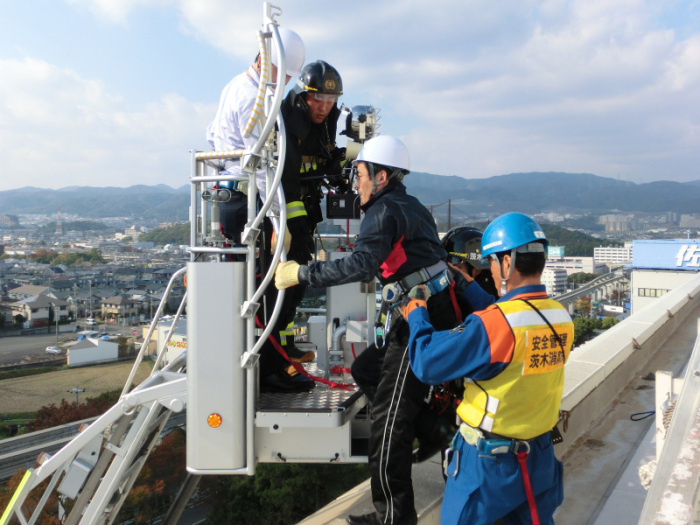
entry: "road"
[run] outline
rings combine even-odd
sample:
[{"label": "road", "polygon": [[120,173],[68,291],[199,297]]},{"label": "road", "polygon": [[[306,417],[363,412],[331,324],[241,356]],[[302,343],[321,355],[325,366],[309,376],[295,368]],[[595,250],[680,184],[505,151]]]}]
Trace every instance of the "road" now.
[{"label": "road", "polygon": [[[56,337],[53,333],[52,335],[36,335],[5,337],[0,337],[0,366],[14,364],[35,362],[54,358],[57,356],[46,354],[45,349],[48,346],[56,346]],[[59,334],[59,347],[63,342],[75,340],[75,334]]]},{"label": "road", "polygon": [[[56,337],[55,333],[44,335],[35,335],[0,337],[0,366],[24,363],[32,363],[54,359],[61,356],[45,354],[46,346],[56,346]],[[128,326],[118,325],[105,328],[106,324],[86,328],[114,334],[120,333],[130,337],[132,328]],[[58,333],[59,347],[63,348],[63,343],[75,341],[76,334],[71,332]],[[84,329],[81,325],[77,330],[81,331]],[[62,356],[66,357],[64,352]]]}]

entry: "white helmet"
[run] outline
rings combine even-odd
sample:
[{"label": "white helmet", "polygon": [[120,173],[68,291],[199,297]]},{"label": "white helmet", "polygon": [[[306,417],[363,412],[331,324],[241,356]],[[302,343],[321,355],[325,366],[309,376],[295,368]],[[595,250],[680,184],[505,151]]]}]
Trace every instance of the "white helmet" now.
[{"label": "white helmet", "polygon": [[406,172],[410,171],[410,158],[408,150],[402,141],[392,136],[380,135],[369,140],[364,144],[356,160],[379,165],[396,168]]},{"label": "white helmet", "polygon": [[[300,36],[294,31],[280,27],[278,29],[285,54],[286,62],[286,74],[293,77],[298,77],[305,61],[305,46]],[[278,66],[277,48],[273,37],[272,42],[272,54],[271,61],[274,66]]]}]

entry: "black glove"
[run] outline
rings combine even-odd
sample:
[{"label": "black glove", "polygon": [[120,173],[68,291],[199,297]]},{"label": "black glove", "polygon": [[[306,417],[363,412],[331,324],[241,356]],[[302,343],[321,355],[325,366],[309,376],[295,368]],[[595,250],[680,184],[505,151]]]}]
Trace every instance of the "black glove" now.
[{"label": "black glove", "polygon": [[343,164],[345,160],[346,148],[336,148],[331,151],[331,158],[326,163],[324,169],[325,169],[325,173],[331,186],[341,188],[341,191],[345,189],[344,187],[347,183],[343,175]]},{"label": "black glove", "polygon": [[291,235],[291,239],[290,248],[288,254],[288,260],[293,260],[300,264],[306,264],[311,260],[314,249],[313,236],[306,216],[300,216],[287,220],[287,227]]}]

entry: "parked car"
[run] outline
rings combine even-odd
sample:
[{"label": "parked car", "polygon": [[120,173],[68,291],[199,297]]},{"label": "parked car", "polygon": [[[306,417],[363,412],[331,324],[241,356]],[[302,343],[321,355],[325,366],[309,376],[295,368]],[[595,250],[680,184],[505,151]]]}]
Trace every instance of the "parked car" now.
[{"label": "parked car", "polygon": [[45,352],[51,354],[60,354],[62,353],[61,349],[55,346],[48,346],[47,348],[46,346]]},{"label": "parked car", "polygon": [[86,325],[88,326],[92,326],[97,325],[97,323],[95,319],[93,318],[87,318],[86,321]]}]

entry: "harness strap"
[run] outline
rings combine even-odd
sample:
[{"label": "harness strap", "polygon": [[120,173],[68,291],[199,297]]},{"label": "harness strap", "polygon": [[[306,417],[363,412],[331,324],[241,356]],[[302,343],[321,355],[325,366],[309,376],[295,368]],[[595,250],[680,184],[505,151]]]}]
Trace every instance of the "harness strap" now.
[{"label": "harness strap", "polygon": [[436,277],[448,267],[446,261],[441,260],[436,263],[428,267],[422,268],[418,270],[398,281],[405,292],[410,291],[413,287],[427,282]]},{"label": "harness strap", "polygon": [[540,525],[540,522],[535,500],[526,463],[528,455],[528,450],[518,451],[516,455],[520,467],[523,483],[529,506],[533,525]]},{"label": "harness strap", "polygon": [[455,290],[456,283],[453,279],[450,283],[449,289],[451,301],[457,318],[458,323],[460,323],[464,320],[462,312],[457,300]]}]

